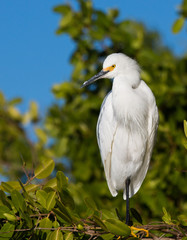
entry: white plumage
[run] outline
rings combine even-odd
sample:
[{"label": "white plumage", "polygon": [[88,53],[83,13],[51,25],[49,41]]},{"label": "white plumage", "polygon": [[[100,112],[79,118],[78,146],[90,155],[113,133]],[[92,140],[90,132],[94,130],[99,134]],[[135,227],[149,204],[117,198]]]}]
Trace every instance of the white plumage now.
[{"label": "white plumage", "polygon": [[105,98],[102,105],[97,125],[97,138],[102,160],[104,167],[107,183],[112,196],[116,196],[119,190],[124,190],[123,198],[126,199],[126,185],[125,183],[128,178],[130,179],[129,193],[129,197],[132,197],[139,189],[144,179],[147,172],[155,140],[158,124],[158,111],[153,93],[143,80],[140,79],[140,69],[136,61],[121,53],[115,53],[108,56],[104,62],[102,71],[83,84],[84,87],[101,78],[113,78],[113,83],[112,90]]}]

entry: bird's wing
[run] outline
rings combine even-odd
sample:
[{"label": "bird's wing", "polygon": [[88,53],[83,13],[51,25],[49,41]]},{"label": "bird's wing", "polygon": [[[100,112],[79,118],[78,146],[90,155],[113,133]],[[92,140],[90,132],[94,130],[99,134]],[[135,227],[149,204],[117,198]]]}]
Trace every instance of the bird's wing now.
[{"label": "bird's wing", "polygon": [[112,100],[112,96],[111,91],[105,98],[101,107],[101,109],[97,124],[97,139],[103,164],[105,172],[107,183],[112,196],[116,196],[117,192],[113,185],[112,181],[111,180],[111,164],[112,146],[115,135],[116,130],[117,128],[117,124],[113,116]]},{"label": "bird's wing", "polygon": [[[143,88],[145,91],[146,96],[147,94],[149,105],[148,121],[148,125],[147,129],[148,133],[147,144],[143,162],[142,166],[140,169],[138,173],[134,178],[132,182],[133,182],[134,194],[138,191],[146,175],[149,165],[152,154],[153,148],[155,143],[157,130],[158,126],[159,118],[158,111],[158,107],[157,109],[155,98],[152,92],[148,86],[143,82]],[[124,198],[126,197],[124,193]]]}]

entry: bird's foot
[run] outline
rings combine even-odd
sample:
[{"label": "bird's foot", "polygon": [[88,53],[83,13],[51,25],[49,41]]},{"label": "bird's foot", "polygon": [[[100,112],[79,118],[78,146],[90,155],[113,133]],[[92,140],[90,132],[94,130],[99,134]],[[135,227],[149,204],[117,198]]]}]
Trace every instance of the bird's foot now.
[{"label": "bird's foot", "polygon": [[145,229],[141,228],[137,228],[132,226],[130,227],[131,231],[131,235],[135,237],[137,237],[137,235],[136,234],[141,231],[145,232],[146,233],[146,237],[150,236],[149,235],[149,231]]}]

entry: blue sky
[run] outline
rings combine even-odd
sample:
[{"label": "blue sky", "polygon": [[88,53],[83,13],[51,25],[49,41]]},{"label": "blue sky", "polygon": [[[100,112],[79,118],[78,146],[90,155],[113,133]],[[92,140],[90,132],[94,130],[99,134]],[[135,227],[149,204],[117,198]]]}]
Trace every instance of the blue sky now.
[{"label": "blue sky", "polygon": [[[55,100],[50,90],[53,84],[62,82],[69,79],[71,71],[71,67],[69,63],[69,58],[73,50],[74,45],[67,36],[56,36],[55,31],[57,27],[60,16],[52,11],[53,7],[61,3],[68,2],[75,4],[75,0],[64,1],[54,0],[34,0],[30,1],[22,0],[6,0],[0,2],[0,90],[4,92],[6,98],[10,99],[19,96],[23,98],[24,102],[20,107],[21,111],[25,111],[28,107],[29,101],[33,100],[37,101],[40,107],[40,111],[44,113],[49,105]],[[120,0],[116,1],[110,0],[93,0],[94,7],[104,10],[114,7],[119,8],[121,12],[120,19],[131,19],[143,22],[151,30],[158,30],[161,34],[164,44],[170,47],[177,55],[181,55],[187,52],[187,36],[185,28],[181,33],[177,35],[172,34],[171,29],[172,24],[177,17],[177,7],[181,2],[181,0]]]}]

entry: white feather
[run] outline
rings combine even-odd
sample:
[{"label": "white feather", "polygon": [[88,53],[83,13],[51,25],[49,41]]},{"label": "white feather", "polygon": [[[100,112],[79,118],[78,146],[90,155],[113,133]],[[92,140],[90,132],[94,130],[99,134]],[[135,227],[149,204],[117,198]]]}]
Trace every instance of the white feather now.
[{"label": "white feather", "polygon": [[105,98],[102,105],[97,125],[97,138],[102,160],[109,189],[112,195],[116,196],[119,190],[123,190],[124,192],[123,198],[126,199],[125,188],[125,182],[128,177],[131,179],[129,195],[131,197],[138,191],[146,175],[151,157],[156,135],[158,124],[158,112],[154,96],[152,92],[145,82],[141,80],[139,75],[140,69],[136,62],[123,54],[112,54],[107,57],[102,67],[105,68],[115,64],[116,66],[114,70],[106,74],[105,77],[114,79],[112,90]]}]

